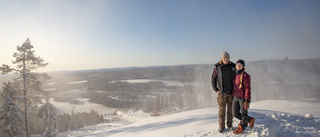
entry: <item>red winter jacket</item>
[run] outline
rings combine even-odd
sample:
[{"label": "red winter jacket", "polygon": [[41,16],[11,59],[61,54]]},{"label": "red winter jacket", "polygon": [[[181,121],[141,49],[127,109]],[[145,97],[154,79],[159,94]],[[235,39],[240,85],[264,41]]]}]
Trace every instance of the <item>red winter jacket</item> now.
[{"label": "red winter jacket", "polygon": [[241,89],[240,87],[240,83],[241,73],[238,74],[234,77],[233,82],[233,95],[234,97],[243,98],[245,99],[245,102],[250,102],[251,98],[251,88],[250,79],[250,75],[245,72],[243,72],[243,76]]}]

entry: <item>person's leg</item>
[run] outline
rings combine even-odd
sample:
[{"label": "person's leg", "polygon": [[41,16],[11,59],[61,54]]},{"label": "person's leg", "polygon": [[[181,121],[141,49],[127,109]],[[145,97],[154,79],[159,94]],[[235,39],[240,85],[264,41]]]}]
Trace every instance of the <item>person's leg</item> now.
[{"label": "person's leg", "polygon": [[233,117],[232,111],[233,107],[232,109],[233,104],[232,106],[233,102],[233,95],[227,95],[227,124],[228,128],[231,128],[232,127]]},{"label": "person's leg", "polygon": [[233,99],[232,112],[234,117],[240,120],[241,120],[240,106],[239,101],[237,97],[234,97]]},{"label": "person's leg", "polygon": [[225,114],[226,108],[225,110],[226,106],[225,95],[223,94],[219,94],[218,97],[219,113],[219,125],[220,129],[224,130],[225,128]]},{"label": "person's leg", "polygon": [[[242,133],[245,129],[247,125],[244,123],[243,119],[245,114],[247,113],[243,106],[244,100],[243,98],[239,98],[235,99],[238,101],[238,106],[239,104],[238,111],[234,112],[235,114],[240,115],[240,123],[238,127],[233,133],[238,134]],[[239,108],[240,110],[241,113],[239,113]]]},{"label": "person's leg", "polygon": [[243,130],[245,130],[249,121],[251,120],[251,117],[248,116],[248,111],[244,109],[244,106],[243,106],[245,99],[241,99],[239,100],[240,104],[239,102],[240,106],[241,112],[241,120],[240,125],[241,125]]}]

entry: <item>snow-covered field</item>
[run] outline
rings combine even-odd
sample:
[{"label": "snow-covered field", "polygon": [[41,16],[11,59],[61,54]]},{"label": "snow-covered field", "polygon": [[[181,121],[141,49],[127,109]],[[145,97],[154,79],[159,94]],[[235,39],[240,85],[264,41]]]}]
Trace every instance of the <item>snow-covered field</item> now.
[{"label": "snow-covered field", "polygon": [[[219,136],[258,137],[287,137],[285,136],[294,137],[316,137],[320,136],[320,103],[318,100],[309,99],[297,100],[292,101],[282,100],[266,100],[252,103],[249,110],[249,115],[256,118],[255,126],[252,131],[248,126],[244,133],[235,136],[232,132],[227,130],[222,133],[217,132],[218,126],[218,107],[188,111],[164,116],[152,117],[141,111],[130,111],[127,113],[119,112],[122,120],[106,123],[99,124],[94,126],[86,127],[78,130],[61,133],[60,136],[99,137],[169,137],[215,137]],[[234,119],[233,126],[236,127],[240,121]]]}]

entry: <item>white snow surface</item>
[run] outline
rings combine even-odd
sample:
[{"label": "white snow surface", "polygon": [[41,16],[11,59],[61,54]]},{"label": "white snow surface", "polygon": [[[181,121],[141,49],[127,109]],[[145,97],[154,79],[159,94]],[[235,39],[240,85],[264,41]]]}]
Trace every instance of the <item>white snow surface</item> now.
[{"label": "white snow surface", "polygon": [[[247,128],[243,133],[236,135],[227,129],[222,133],[217,132],[218,126],[218,109],[217,107],[194,110],[167,115],[162,116],[152,117],[141,111],[137,111],[121,112],[121,121],[103,123],[93,126],[87,127],[77,130],[61,133],[60,136],[95,137],[220,137],[229,137],[233,136],[240,137],[284,137],[288,136],[293,137],[316,137],[320,136],[320,102],[316,100],[297,100],[293,101],[281,100],[266,100],[262,101],[250,103],[249,116],[256,118],[254,129]],[[239,124],[239,120],[234,118],[233,125],[235,128]]]}]

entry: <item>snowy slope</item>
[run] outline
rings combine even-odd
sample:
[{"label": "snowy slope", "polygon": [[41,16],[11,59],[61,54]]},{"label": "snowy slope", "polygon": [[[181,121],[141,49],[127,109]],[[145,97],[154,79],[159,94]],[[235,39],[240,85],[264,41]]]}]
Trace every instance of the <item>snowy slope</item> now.
[{"label": "snowy slope", "polygon": [[[308,137],[315,137],[320,136],[320,105],[319,101],[307,100],[292,101],[278,100],[267,100],[263,101],[252,103],[248,114],[256,118],[255,126],[253,130],[247,128],[243,134],[235,135],[230,131],[227,130],[222,133],[217,133],[218,125],[218,108],[211,108],[188,111],[165,116],[154,117],[150,117],[146,115],[139,115],[140,119],[133,123],[126,125],[114,123],[106,123],[98,125],[94,127],[88,127],[78,130],[68,132],[67,136],[106,137],[106,136],[111,137],[213,137],[222,136],[257,137],[264,136],[268,137],[281,136],[289,136],[293,137],[297,136]],[[234,119],[233,126],[236,127],[240,121]],[[137,112],[137,114],[141,114],[142,112]],[[307,114],[313,114],[313,117]]]}]

